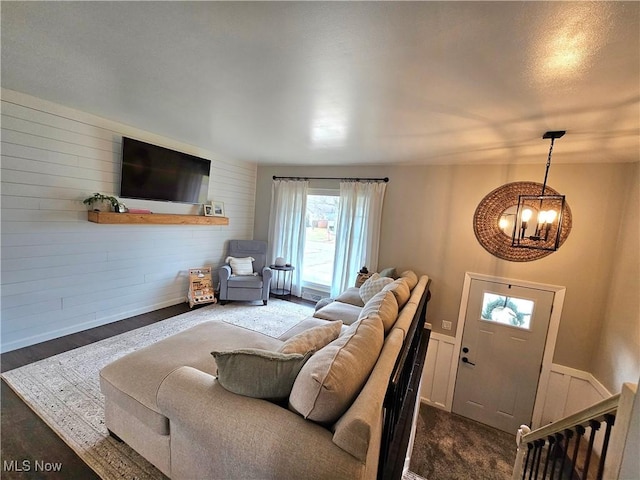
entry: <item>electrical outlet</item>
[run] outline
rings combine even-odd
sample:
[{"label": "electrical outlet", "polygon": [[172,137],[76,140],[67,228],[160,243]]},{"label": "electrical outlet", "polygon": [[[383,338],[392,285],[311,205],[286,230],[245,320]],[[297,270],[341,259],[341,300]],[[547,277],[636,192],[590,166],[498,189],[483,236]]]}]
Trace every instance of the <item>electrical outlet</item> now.
[{"label": "electrical outlet", "polygon": [[442,323],[442,329],[445,330],[451,330],[452,328],[452,323],[451,321],[447,321],[443,320]]}]

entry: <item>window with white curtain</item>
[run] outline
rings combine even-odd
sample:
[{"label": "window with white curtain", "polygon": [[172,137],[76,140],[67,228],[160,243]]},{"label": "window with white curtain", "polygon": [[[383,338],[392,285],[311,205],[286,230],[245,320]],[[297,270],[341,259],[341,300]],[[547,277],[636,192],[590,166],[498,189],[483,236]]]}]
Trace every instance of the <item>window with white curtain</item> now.
[{"label": "window with white curtain", "polygon": [[305,221],[306,231],[304,249],[304,255],[302,275],[303,286],[322,291],[329,291],[332,280],[335,255],[336,233],[336,223],[339,205],[339,189],[309,189],[307,197],[307,205]]}]

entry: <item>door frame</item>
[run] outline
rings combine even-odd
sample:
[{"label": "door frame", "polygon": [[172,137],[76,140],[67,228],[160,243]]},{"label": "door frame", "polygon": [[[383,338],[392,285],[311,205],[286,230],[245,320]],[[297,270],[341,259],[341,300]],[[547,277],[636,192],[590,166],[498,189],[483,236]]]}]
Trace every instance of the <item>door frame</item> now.
[{"label": "door frame", "polygon": [[451,408],[454,394],[465,322],[471,280],[477,280],[514,285],[527,288],[533,288],[554,293],[554,297],[542,361],[542,365],[539,377],[532,418],[532,425],[528,426],[535,429],[540,426],[552,364],[566,290],[566,287],[521,280],[511,279],[470,272],[465,272],[465,274],[455,339],[453,350],[446,404]]}]

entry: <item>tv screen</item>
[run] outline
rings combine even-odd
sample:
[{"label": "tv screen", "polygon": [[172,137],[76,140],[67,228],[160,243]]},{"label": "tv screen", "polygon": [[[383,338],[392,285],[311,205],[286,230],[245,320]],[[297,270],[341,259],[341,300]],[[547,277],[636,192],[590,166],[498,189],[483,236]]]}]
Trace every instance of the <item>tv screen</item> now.
[{"label": "tv screen", "polygon": [[166,201],[197,204],[198,203],[207,203],[210,166],[210,160],[201,158],[129,138],[123,136],[121,180],[120,196],[126,198]]}]

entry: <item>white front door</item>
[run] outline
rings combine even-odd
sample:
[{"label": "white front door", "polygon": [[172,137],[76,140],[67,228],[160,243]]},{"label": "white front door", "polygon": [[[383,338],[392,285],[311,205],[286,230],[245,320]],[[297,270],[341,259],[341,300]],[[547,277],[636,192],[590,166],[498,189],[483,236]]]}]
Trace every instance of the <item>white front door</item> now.
[{"label": "white front door", "polygon": [[456,413],[510,433],[515,433],[521,424],[531,425],[533,411],[554,297],[554,292],[503,283],[473,279],[470,285],[452,409]]}]

